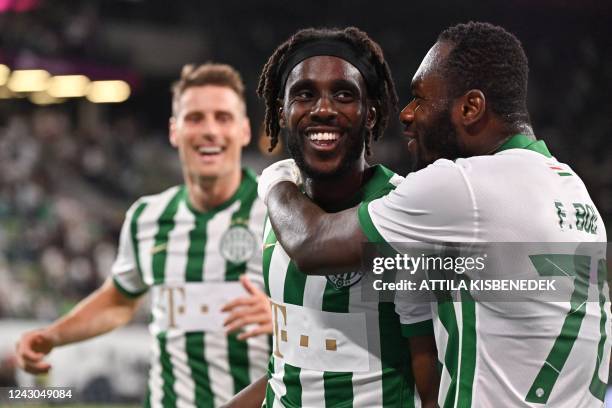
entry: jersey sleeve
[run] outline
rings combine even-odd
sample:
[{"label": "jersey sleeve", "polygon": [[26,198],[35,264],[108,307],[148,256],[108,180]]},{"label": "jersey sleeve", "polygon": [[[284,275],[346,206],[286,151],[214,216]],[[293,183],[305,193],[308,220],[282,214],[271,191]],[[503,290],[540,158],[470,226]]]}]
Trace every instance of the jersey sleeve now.
[{"label": "jersey sleeve", "polygon": [[266,216],[267,212],[265,204],[257,198],[254,203],[250,218],[249,227],[253,233],[256,241],[256,247],[253,257],[248,261],[246,273],[250,281],[257,285],[262,290],[264,290],[264,283],[262,267],[263,263],[262,256],[264,227],[266,220]]},{"label": "jersey sleeve", "polygon": [[[385,196],[368,203],[363,203],[357,211],[361,228],[369,242],[390,245],[394,250],[399,252],[412,247],[412,243],[453,242],[469,242],[473,240],[477,228],[475,204],[467,178],[462,168],[447,160],[440,160],[424,169],[408,175],[397,188]],[[417,291],[397,290],[394,301],[396,313],[400,316],[402,333],[405,337],[433,334],[432,314],[429,293]]]},{"label": "jersey sleeve", "polygon": [[138,203],[136,203],[128,210],[121,230],[118,249],[116,258],[111,268],[112,278],[117,289],[128,297],[136,297],[141,295],[148,290],[148,287],[142,278],[138,265],[134,248],[135,239],[132,235],[132,227],[131,229],[133,215]]},{"label": "jersey sleeve", "polygon": [[394,243],[421,242],[473,242],[478,231],[477,209],[471,188],[463,168],[448,160],[439,160],[422,170],[408,175],[395,190],[383,197],[361,205],[357,211],[361,228],[369,242],[388,243],[395,248]]}]

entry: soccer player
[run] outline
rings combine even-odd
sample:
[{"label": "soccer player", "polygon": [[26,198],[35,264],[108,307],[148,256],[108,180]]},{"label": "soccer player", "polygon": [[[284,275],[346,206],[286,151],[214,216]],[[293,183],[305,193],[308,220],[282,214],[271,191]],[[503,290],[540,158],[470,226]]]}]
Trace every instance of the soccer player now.
[{"label": "soccer player", "polygon": [[[250,142],[250,126],[246,111],[243,83],[238,72],[228,65],[207,63],[199,66],[187,65],[183,69],[181,77],[173,86],[173,114],[170,120],[169,141],[178,150],[185,184],[137,200],[128,211],[121,232],[117,258],[112,268],[112,276],[94,293],[82,301],[67,315],[47,327],[24,334],[16,346],[19,363],[29,373],[45,373],[51,368],[43,358],[52,348],[97,336],[127,323],[135,313],[141,295],[150,290],[152,294],[152,321],[150,331],[154,338],[147,401],[147,406],[218,406],[264,373],[270,353],[267,336],[254,336],[265,331],[271,320],[268,299],[255,283],[263,284],[261,272],[261,239],[265,206],[257,197],[256,177],[249,169],[241,169],[241,150]],[[235,333],[225,334],[221,306],[231,300],[239,307],[229,307],[233,329],[246,323],[259,323],[240,338],[249,337],[247,341],[240,341]]]},{"label": "soccer player", "polygon": [[[535,139],[527,109],[528,62],[518,38],[499,27],[477,21],[446,28],[426,55],[412,81],[413,99],[400,114],[410,150],[420,170],[407,176],[397,188],[384,197],[341,212],[329,213],[303,195],[293,183],[275,181],[294,181],[291,164],[279,163],[264,171],[260,180],[267,186],[268,211],[276,238],[302,272],[319,274],[322,267],[359,266],[364,242],[486,243],[499,242],[548,243],[571,242],[574,249],[585,243],[606,243],[605,226],[582,181],[569,166],[554,159],[543,141]],[[603,405],[610,360],[610,308],[604,261],[570,252],[519,257],[501,252],[497,259],[501,274],[511,278],[514,272],[577,276],[579,266],[592,280],[579,289],[578,279],[570,301],[549,302],[536,298],[528,302],[475,302],[461,292],[462,302],[432,302],[439,359],[443,365],[438,404],[445,407],[535,406],[592,407]],[[586,294],[595,291],[595,302],[587,301]]]},{"label": "soccer player", "polygon": [[[436,355],[429,306],[421,307],[420,318],[402,326],[392,302],[362,301],[361,272],[355,271],[327,276],[305,276],[277,241],[268,223],[264,233],[264,276],[273,311],[273,345],[265,401],[267,407],[413,407],[417,399],[409,352],[410,342],[414,375],[421,375],[418,386],[423,399],[435,403],[437,387]],[[266,127],[273,149],[281,132],[286,134],[288,148],[297,165],[296,176],[303,177],[303,193],[328,211],[339,211],[386,194],[402,179],[381,165],[369,166],[364,159],[372,141],[381,137],[397,99],[390,71],[379,46],[362,31],[351,27],[342,30],[302,29],[277,48],[265,66],[259,82],[258,93],[266,102]],[[259,398],[246,398],[233,406],[245,407],[247,402],[261,403],[263,388],[260,383]],[[402,333],[412,336],[409,341],[402,337]]]}]

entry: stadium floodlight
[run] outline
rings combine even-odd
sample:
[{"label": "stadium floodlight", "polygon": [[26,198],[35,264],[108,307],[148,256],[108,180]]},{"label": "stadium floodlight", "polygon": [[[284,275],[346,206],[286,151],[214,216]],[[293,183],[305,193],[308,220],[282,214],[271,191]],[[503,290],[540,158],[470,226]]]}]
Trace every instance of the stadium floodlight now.
[{"label": "stadium floodlight", "polygon": [[9,67],[3,64],[0,64],[0,86],[4,86],[7,82],[10,72],[10,71]]},{"label": "stadium floodlight", "polygon": [[48,105],[61,103],[65,101],[65,99],[57,98],[48,94],[46,91],[40,91],[38,92],[34,92],[28,95],[28,99],[33,103],[39,105]]},{"label": "stadium floodlight", "polygon": [[46,90],[48,86],[48,82],[50,75],[46,70],[37,69],[33,70],[17,70],[13,71],[8,82],[8,88],[14,92],[37,92]]},{"label": "stadium floodlight", "polygon": [[90,82],[89,78],[83,75],[59,75],[57,76],[53,76],[49,81],[47,92],[50,96],[58,98],[79,97],[85,96]]},{"label": "stadium floodlight", "polygon": [[94,103],[118,103],[127,100],[130,95],[130,86],[125,81],[119,80],[110,80],[106,81],[93,81],[91,82],[86,96],[88,100]]}]

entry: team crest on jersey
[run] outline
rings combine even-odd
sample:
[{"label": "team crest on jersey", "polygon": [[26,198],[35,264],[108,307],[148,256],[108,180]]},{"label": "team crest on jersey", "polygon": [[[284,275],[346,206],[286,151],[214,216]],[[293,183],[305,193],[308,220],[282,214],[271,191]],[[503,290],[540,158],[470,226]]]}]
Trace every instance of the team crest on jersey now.
[{"label": "team crest on jersey", "polygon": [[233,225],[223,235],[220,242],[220,251],[223,257],[228,261],[234,263],[242,263],[251,259],[256,250],[256,239],[253,233],[249,229],[242,225]]},{"label": "team crest on jersey", "polygon": [[341,288],[349,287],[355,284],[360,281],[363,275],[361,271],[345,273],[344,274],[330,275],[326,276],[327,280],[338,290],[343,289]]}]

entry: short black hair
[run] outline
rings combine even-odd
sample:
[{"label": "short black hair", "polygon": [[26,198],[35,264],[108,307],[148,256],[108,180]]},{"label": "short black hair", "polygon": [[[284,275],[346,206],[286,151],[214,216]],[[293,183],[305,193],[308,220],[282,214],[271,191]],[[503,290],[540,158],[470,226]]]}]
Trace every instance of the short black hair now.
[{"label": "short black hair", "polygon": [[265,131],[271,139],[270,152],[277,144],[280,131],[277,103],[284,85],[280,83],[282,72],[278,72],[278,67],[284,63],[288,55],[305,44],[315,41],[325,39],[341,40],[352,46],[361,53],[373,66],[377,74],[377,83],[370,85],[372,91],[368,93],[368,98],[373,101],[377,114],[377,121],[370,133],[366,135],[364,142],[367,154],[370,154],[370,139],[377,140],[382,136],[387,125],[390,113],[396,111],[398,98],[390,69],[384,57],[380,46],[364,32],[355,27],[348,27],[343,29],[325,28],[316,29],[312,28],[303,29],[297,32],[276,49],[265,65],[261,74],[257,90],[258,96],[264,100],[266,108],[265,115]]},{"label": "short black hair", "polygon": [[457,97],[471,89],[479,89],[483,92],[492,111],[501,117],[504,122],[510,125],[529,122],[527,107],[528,60],[520,42],[515,36],[501,27],[485,22],[471,22],[460,24],[448,28],[439,35],[438,42],[444,42],[451,43],[452,47],[442,69],[443,74],[446,78],[450,97]]}]

